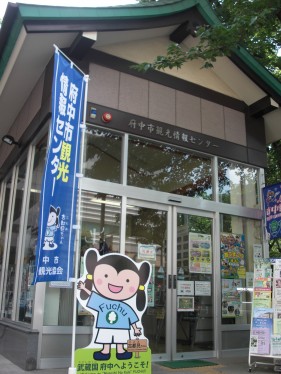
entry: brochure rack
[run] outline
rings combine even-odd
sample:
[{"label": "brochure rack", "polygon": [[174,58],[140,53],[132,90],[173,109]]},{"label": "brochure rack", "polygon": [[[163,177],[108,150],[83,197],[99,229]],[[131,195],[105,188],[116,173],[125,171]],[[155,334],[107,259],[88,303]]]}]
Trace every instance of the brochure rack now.
[{"label": "brochure rack", "polygon": [[281,260],[273,259],[260,259],[255,261],[254,268],[252,311],[249,353],[249,372],[251,372],[253,367],[255,368],[260,365],[270,366],[274,366],[274,371],[281,372]]}]

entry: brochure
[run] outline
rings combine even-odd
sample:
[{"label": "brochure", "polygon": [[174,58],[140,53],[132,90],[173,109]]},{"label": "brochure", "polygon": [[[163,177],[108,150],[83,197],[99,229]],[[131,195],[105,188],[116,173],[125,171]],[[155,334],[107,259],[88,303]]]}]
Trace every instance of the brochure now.
[{"label": "brochure", "polygon": [[281,308],[274,308],[273,325],[273,333],[276,334],[280,334],[281,336]]},{"label": "brochure", "polygon": [[272,335],[271,338],[271,355],[274,356],[281,356],[281,335]]},{"label": "brochure", "polygon": [[250,352],[253,353],[263,355],[269,355],[270,353],[270,333],[268,329],[260,328],[253,328],[251,333],[250,340]]}]

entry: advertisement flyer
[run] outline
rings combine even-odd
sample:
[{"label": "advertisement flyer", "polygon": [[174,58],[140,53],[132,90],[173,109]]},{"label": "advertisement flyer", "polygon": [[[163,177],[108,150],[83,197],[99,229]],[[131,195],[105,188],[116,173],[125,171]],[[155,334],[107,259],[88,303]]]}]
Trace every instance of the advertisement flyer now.
[{"label": "advertisement flyer", "polygon": [[211,296],[211,282],[207,281],[195,281],[195,296]]},{"label": "advertisement flyer", "polygon": [[242,288],[242,279],[222,279],[222,318],[229,318],[238,317],[242,315],[242,295],[240,291],[239,293],[239,288]]},{"label": "advertisement flyer", "polygon": [[281,336],[281,308],[274,308],[274,313],[273,326],[273,330],[274,334],[280,334]]},{"label": "advertisement flyer", "polygon": [[254,260],[258,259],[262,259],[262,244],[254,244],[253,247],[253,254]]},{"label": "advertisement flyer", "polygon": [[221,270],[222,278],[234,279],[237,278],[244,279],[246,278],[245,255],[245,243],[244,234],[239,234],[221,233],[221,240],[220,244],[221,254]]},{"label": "advertisement flyer", "polygon": [[138,258],[141,259],[149,261],[156,261],[156,245],[148,245],[140,243],[138,243]]},{"label": "advertisement flyer", "polygon": [[271,291],[258,291],[254,290],[253,297],[253,304],[254,308],[263,307],[267,308],[271,308],[272,304],[272,298]]},{"label": "advertisement flyer", "polygon": [[272,331],[272,318],[258,318],[254,317],[253,320],[252,325],[252,329],[251,338],[252,336],[256,336],[258,337],[257,342],[257,352],[255,353],[266,355],[270,354],[270,347]]},{"label": "advertisement flyer", "polygon": [[190,297],[178,296],[177,299],[177,311],[183,311],[185,312],[190,311],[194,311],[194,297]]},{"label": "advertisement flyer", "polygon": [[271,355],[274,356],[281,356],[281,335],[272,335],[271,338]]},{"label": "advertisement flyer", "polygon": [[255,279],[264,278],[271,278],[272,276],[272,274],[271,263],[269,259],[259,259],[261,260],[256,260],[254,263],[254,269]]},{"label": "advertisement flyer", "polygon": [[181,296],[182,295],[188,296],[186,295],[194,296],[194,281],[185,281],[179,280],[181,281],[177,281],[177,295]]},{"label": "advertisement flyer", "polygon": [[189,233],[189,269],[190,273],[195,273],[212,274],[212,239],[211,235],[205,234],[193,233]]},{"label": "advertisement flyer", "polygon": [[250,338],[250,353],[254,354],[267,355],[270,353],[270,333],[266,329],[258,328],[253,328]]}]

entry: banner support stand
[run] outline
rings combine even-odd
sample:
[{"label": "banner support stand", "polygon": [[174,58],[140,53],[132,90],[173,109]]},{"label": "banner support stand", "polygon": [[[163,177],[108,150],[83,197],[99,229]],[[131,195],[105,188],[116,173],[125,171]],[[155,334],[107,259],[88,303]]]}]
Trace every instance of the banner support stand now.
[{"label": "banner support stand", "polygon": [[77,313],[77,285],[79,262],[79,258],[80,250],[79,252],[80,242],[81,218],[81,180],[83,168],[84,145],[86,124],[87,99],[88,93],[88,86],[89,76],[84,74],[85,84],[84,100],[83,119],[82,124],[79,126],[82,132],[81,141],[81,145],[79,175],[75,176],[79,178],[78,183],[78,193],[77,220],[76,233],[75,246],[74,279],[72,279],[74,287],[73,294],[73,314],[72,337],[71,360],[71,367],[68,368],[68,374],[76,374],[77,370],[75,366],[75,351],[76,335]]}]

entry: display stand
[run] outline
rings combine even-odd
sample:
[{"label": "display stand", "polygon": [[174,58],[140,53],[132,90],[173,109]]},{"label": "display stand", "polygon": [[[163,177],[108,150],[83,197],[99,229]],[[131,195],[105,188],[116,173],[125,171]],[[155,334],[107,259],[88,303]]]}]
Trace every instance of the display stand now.
[{"label": "display stand", "polygon": [[274,371],[281,372],[281,260],[269,259],[261,259],[255,261],[253,288],[252,313],[251,322],[250,342],[249,351],[249,373],[254,368],[260,366],[274,366]]}]

